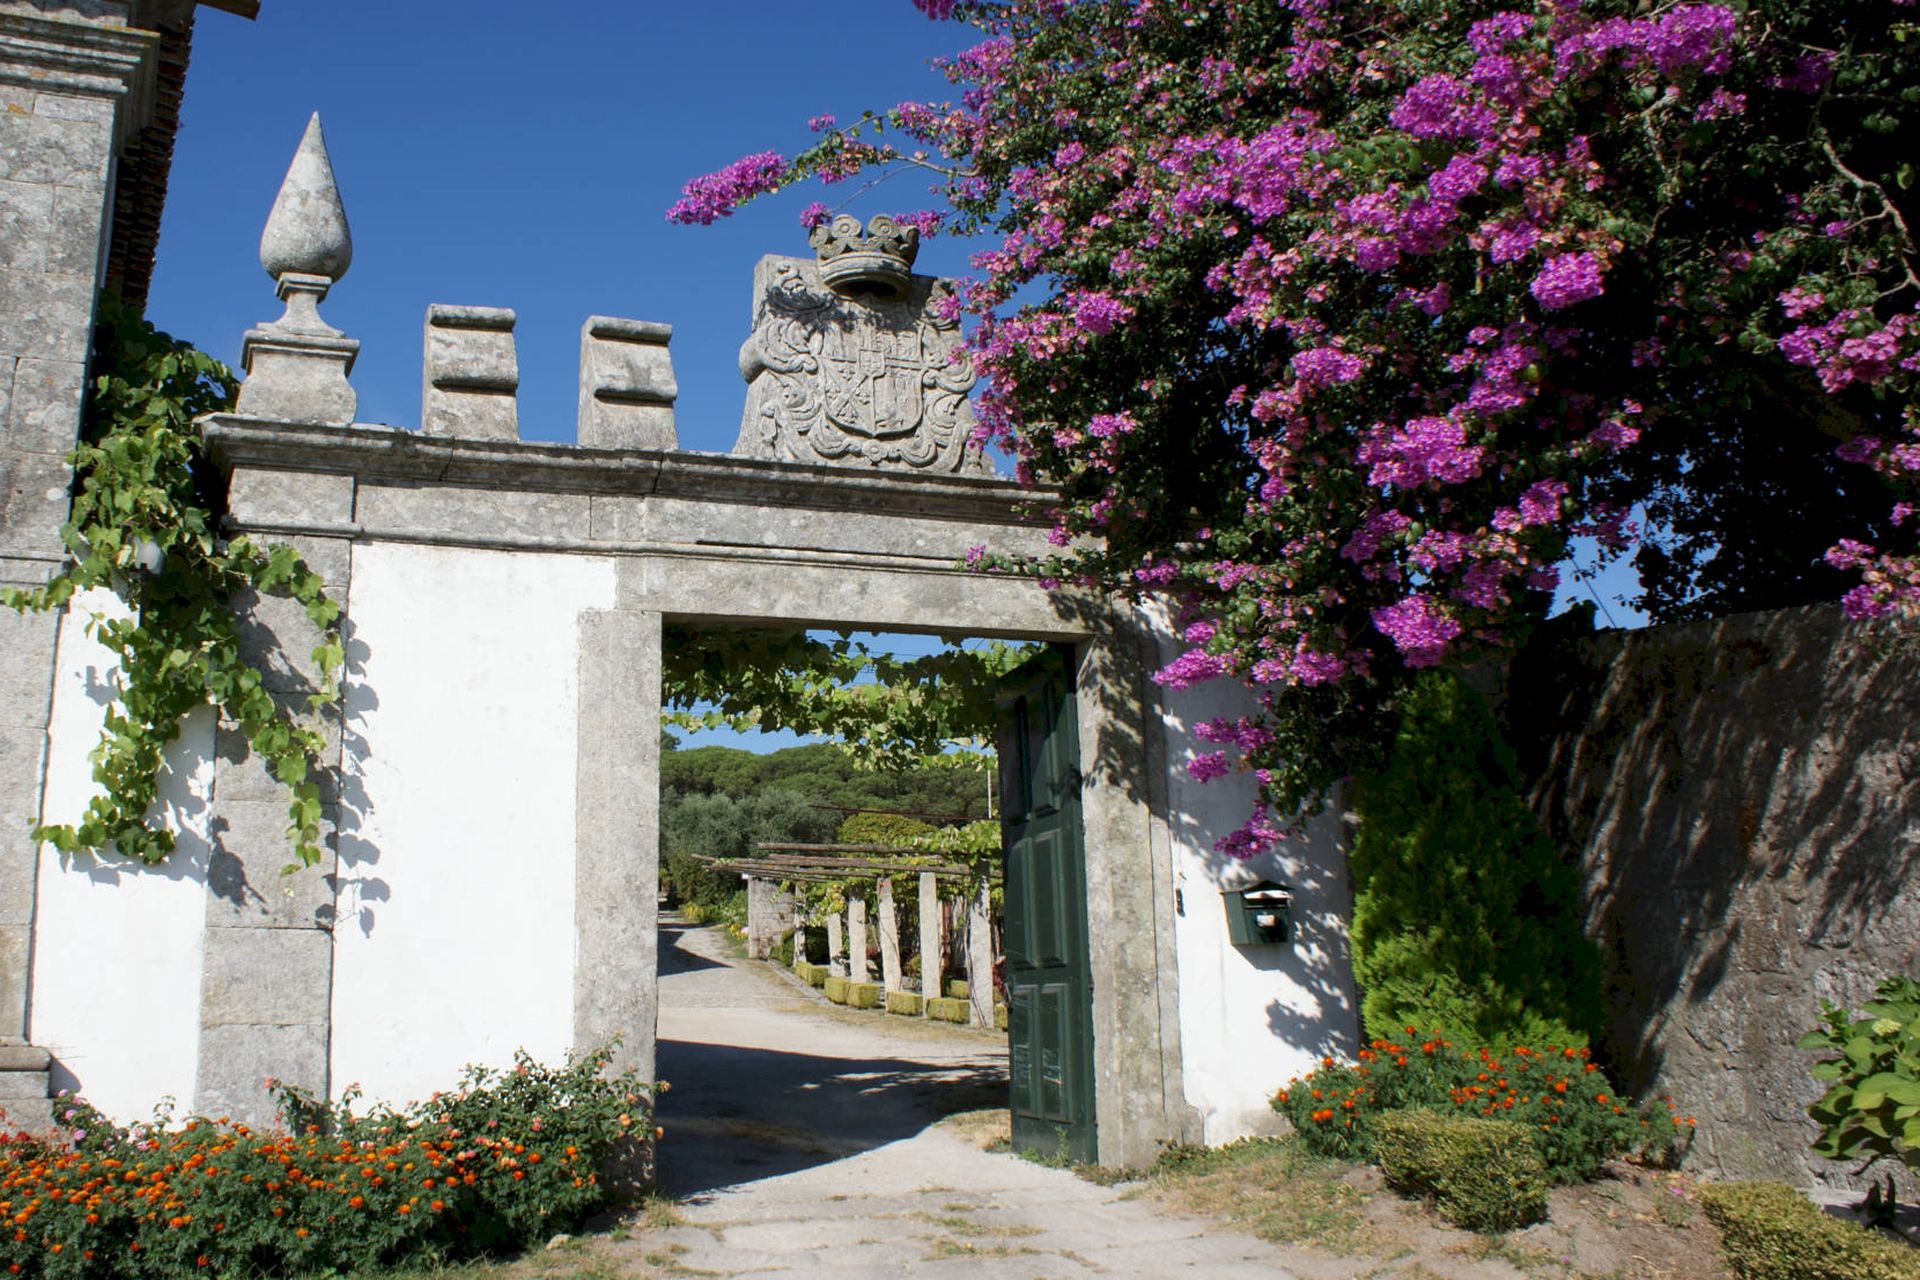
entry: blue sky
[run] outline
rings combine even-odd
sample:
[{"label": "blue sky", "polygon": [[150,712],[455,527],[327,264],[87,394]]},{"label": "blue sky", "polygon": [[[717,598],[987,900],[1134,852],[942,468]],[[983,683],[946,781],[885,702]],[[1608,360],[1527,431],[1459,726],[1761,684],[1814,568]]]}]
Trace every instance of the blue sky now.
[{"label": "blue sky", "polygon": [[[807,253],[798,213],[813,198],[861,217],[929,206],[926,175],[908,171],[868,191],[858,182],[786,191],[708,228],[670,226],[662,216],[684,182],[752,151],[806,147],[808,117],[831,112],[845,121],[908,98],[943,99],[949,86],[927,63],[967,37],[964,28],[929,22],[906,0],[875,0],[853,7],[737,0],[703,4],[625,3],[536,6],[484,0],[264,0],[256,22],[203,8],[198,24],[148,316],[236,367],[243,332],[280,312],[256,252],[263,222],[310,112],[320,111],[355,241],[354,265],[321,309],[325,318],[363,343],[353,376],[361,420],[416,427],[420,414],[422,324],[430,302],[511,307],[518,312],[521,435],[532,440],[574,439],[580,324],[593,313],[672,323],[681,447],[726,452],[736,437],[743,396],[736,355],[747,330],[752,265],[762,253]],[[918,267],[940,275],[965,272],[965,248],[938,238],[925,244]],[[1633,616],[1611,600],[1611,615],[1626,624]],[[903,637],[887,648],[925,645]],[[735,741],[721,732],[694,741]]]}]

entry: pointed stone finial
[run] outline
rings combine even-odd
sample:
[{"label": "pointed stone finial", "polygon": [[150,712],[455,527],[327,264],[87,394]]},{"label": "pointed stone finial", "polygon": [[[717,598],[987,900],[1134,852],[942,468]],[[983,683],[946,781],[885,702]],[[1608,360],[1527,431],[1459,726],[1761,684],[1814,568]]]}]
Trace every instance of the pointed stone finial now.
[{"label": "pointed stone finial", "polygon": [[276,281],[276,294],[286,304],[282,317],[247,332],[241,357],[248,376],[241,388],[235,413],[258,418],[315,425],[350,425],[358,400],[347,381],[360,344],[324,322],[316,308],[352,263],[351,237],[325,144],[318,113],[311,118],[271,209],[260,243],[260,263]]},{"label": "pointed stone finial", "polygon": [[351,235],[326,146],[318,112],[312,115],[275,200],[260,242],[260,260],[267,273],[277,280],[288,273],[323,276],[336,283],[347,272],[352,260]]}]

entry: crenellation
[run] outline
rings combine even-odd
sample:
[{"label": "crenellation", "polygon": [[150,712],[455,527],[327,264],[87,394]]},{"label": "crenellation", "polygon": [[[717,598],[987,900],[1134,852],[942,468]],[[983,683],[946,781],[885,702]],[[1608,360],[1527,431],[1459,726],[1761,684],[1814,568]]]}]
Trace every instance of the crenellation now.
[{"label": "crenellation", "polygon": [[581,342],[581,369],[577,439],[579,446],[597,449],[674,449],[678,447],[674,413],[677,385],[668,348],[673,329],[670,324],[595,315],[583,324]]},{"label": "crenellation", "polygon": [[424,340],[422,429],[427,435],[498,441],[518,441],[517,396],[519,377],[514,332],[516,313],[511,309],[435,303],[427,309]]}]

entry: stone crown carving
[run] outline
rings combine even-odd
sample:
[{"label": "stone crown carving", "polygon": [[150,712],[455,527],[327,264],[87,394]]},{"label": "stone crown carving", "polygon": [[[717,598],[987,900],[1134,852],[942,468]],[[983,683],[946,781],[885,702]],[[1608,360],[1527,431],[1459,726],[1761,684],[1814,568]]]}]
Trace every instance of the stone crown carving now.
[{"label": "stone crown carving", "polygon": [[808,242],[815,249],[820,278],[829,289],[844,296],[895,299],[908,289],[919,245],[919,229],[897,223],[885,214],[873,216],[863,232],[859,219],[843,214],[813,229]]},{"label": "stone crown carving", "polygon": [[750,387],[734,455],[853,467],[989,475],[993,471],[972,439],[973,418],[968,398],[977,376],[961,344],[951,283],[928,276],[908,275],[900,292],[891,296],[847,296],[827,286],[824,266],[806,259],[769,256],[755,270],[754,330],[741,350],[740,368]]}]

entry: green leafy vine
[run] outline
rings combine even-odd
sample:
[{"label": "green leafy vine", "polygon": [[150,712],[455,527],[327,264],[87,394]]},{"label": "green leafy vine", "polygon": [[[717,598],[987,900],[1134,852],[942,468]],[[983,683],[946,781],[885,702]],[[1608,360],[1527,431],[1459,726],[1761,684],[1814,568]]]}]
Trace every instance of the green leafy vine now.
[{"label": "green leafy vine", "polygon": [[946,764],[980,769],[987,757],[980,747],[994,740],[995,681],[1029,657],[1034,646],[996,641],[971,649],[954,648],[908,659],[873,649],[847,634],[824,640],[797,630],[669,627],[665,639],[664,693],[667,722],[689,728],[782,729],[828,736],[867,765],[884,769]]},{"label": "green leafy vine", "polygon": [[[60,532],[72,559],[41,587],[0,589],[0,603],[20,611],[61,609],[82,592],[110,589],[130,606],[126,617],[91,613],[88,631],[118,658],[120,684],[91,758],[98,791],[77,823],[38,825],[33,836],[67,853],[112,847],[125,856],[157,864],[174,849],[174,833],[149,819],[166,751],[188,712],[213,705],[243,731],[250,746],[290,793],[288,834],[300,866],[320,861],[320,793],[313,774],[327,743],[316,715],[337,701],[344,654],[336,623],[340,609],[325,593],[323,581],[290,546],[219,536],[216,513],[221,504],[192,423],[199,416],[231,407],[237,383],[224,364],[159,331],[110,295],[101,301],[95,367],[79,444],[71,456],[77,482],[70,517]],[[311,655],[319,680],[299,716],[275,699],[260,670],[243,657],[234,602],[248,590],[293,598],[323,635]]]}]

